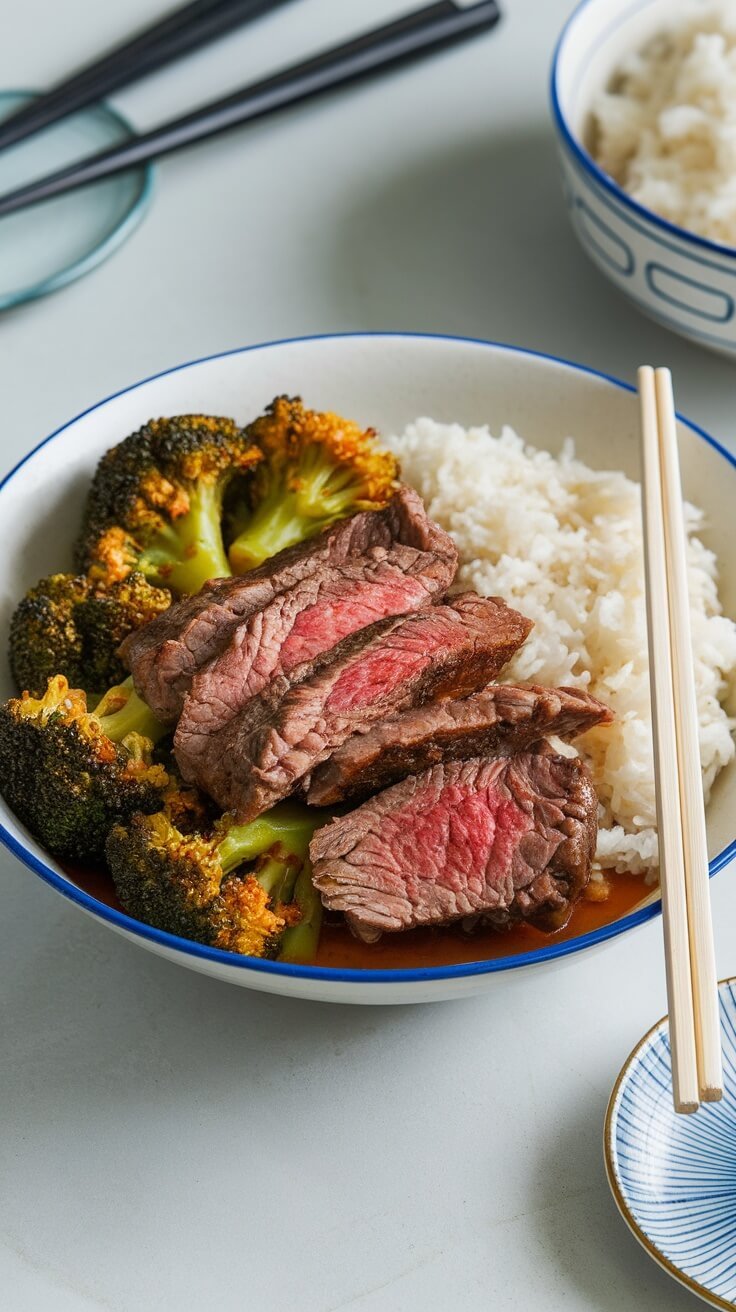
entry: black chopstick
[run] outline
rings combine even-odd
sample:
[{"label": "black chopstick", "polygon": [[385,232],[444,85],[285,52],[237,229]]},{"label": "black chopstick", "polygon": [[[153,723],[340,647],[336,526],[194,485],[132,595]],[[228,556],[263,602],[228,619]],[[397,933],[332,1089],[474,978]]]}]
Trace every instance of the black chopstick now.
[{"label": "black chopstick", "polygon": [[175,60],[275,8],[287,0],[194,0],[168,15],[52,89],[28,103],[0,123],[0,150],[13,145],[75,112],[112,94],[117,90],[154,72]]},{"label": "black chopstick", "polygon": [[210,103],[185,116],[163,124],[153,130],[0,197],[0,217],[118,173],[312,97],[471,36],[494,26],[501,15],[496,0],[479,0],[471,6],[459,5],[452,0],[437,2],[265,78],[229,96]]}]

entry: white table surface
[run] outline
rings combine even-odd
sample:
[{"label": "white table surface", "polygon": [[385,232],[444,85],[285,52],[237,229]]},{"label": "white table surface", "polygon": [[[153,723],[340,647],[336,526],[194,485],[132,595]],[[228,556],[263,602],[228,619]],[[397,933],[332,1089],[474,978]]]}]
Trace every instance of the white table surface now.
[{"label": "white table surface", "polygon": [[[697,1302],[649,1261],[618,1217],[602,1172],[601,1131],[608,1093],[628,1050],[665,1008],[659,921],[553,974],[512,974],[485,999],[413,1009],[346,1009],[296,1003],[223,985],[158,960],[80,914],[4,852],[0,853],[3,923],[0,963],[0,1303],[11,1312],[141,1312],[216,1308],[225,1312],[396,1312],[539,1308],[549,1312],[684,1312]],[[584,260],[569,231],[558,184],[545,92],[550,52],[571,0],[507,0],[504,24],[494,35],[394,77],[176,157],[159,168],[153,209],[132,239],[103,267],[69,289],[0,319],[1,466],[7,468],[52,428],[114,389],[179,361],[241,344],[305,333],[352,329],[420,329],[501,339],[564,355],[630,379],[642,360],[672,364],[680,407],[728,444],[734,441],[734,368],[641,319]],[[401,10],[395,0],[299,0],[274,18],[118,99],[140,127],[337,36]],[[28,0],[5,9],[0,44],[0,86],[46,84],[159,7],[149,1]],[[719,973],[736,972],[734,873],[724,872],[713,883]]]}]

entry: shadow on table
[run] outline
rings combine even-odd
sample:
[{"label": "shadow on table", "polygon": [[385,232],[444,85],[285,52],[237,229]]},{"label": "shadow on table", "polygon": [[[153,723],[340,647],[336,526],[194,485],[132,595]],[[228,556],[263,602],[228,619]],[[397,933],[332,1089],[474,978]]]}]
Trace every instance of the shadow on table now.
[{"label": "shadow on table", "polygon": [[551,127],[443,145],[436,154],[408,162],[403,172],[383,177],[368,190],[350,193],[349,208],[335,218],[335,230],[328,233],[332,245],[324,257],[356,327],[378,330],[389,328],[472,335],[520,344],[600,365],[600,344],[605,343],[607,370],[630,374],[638,360],[658,356],[674,364],[696,355],[702,368],[723,382],[730,365],[685,342],[644,318],[589,261],[575,241],[565,208]]},{"label": "shadow on table", "polygon": [[[264,1180],[273,1151],[278,1175],[292,1158],[300,1181],[318,1181],[324,1154],[322,1119],[329,1112],[330,1179],[349,1201],[364,1144],[372,1153],[384,1143],[396,1085],[411,1082],[421,1106],[433,1106],[427,1124],[472,1157],[469,1188],[493,1187],[493,1164],[478,1162],[485,1141],[494,1142],[495,1094],[467,1036],[490,1035],[503,1055],[539,991],[540,975],[497,977],[492,992],[475,1002],[416,1007],[339,1007],[260,994],[207,978],[158,958],[87,918],[2,858],[6,933],[0,967],[5,1037],[0,1068],[0,1096],[8,1140],[20,1146],[12,1171],[42,1177],[48,1167],[81,1179],[76,1157],[93,1162],[101,1180],[116,1173],[119,1154],[133,1153],[140,1175],[139,1196],[176,1209],[185,1198],[191,1170],[206,1190],[235,1197],[239,1170]],[[532,1176],[521,1196],[534,1200],[522,1216],[508,1216],[503,1197],[477,1198],[470,1212],[448,1218],[448,1233],[482,1249],[490,1263],[497,1244],[515,1243],[559,1287],[577,1291],[576,1304],[597,1312],[646,1307],[647,1312],[685,1312],[698,1304],[650,1261],[620,1220],[606,1185],[601,1151],[604,1098],[581,1079],[574,1103],[547,1107],[547,1149],[536,1162],[519,1162],[519,1170]],[[423,1206],[419,1183],[446,1149],[423,1140],[414,1159],[411,1121],[399,1160],[420,1219]],[[520,1089],[516,1140],[513,1097],[507,1088],[497,1109],[519,1153],[545,1139],[528,1130],[529,1098]],[[60,1223],[51,1197],[41,1206],[41,1230],[62,1224],[74,1235],[73,1217],[90,1217],[95,1198],[79,1197],[74,1211]],[[474,1095],[455,1104],[459,1071],[463,1089],[484,1073]],[[519,1070],[528,1079],[536,1064],[519,1053]],[[335,1169],[343,1154],[352,1167],[344,1178]],[[384,1096],[375,1076],[387,1062]],[[128,1199],[113,1204],[125,1221]],[[20,1239],[27,1239],[28,1220],[18,1224]],[[330,1106],[326,1076],[335,1090]]]},{"label": "shadow on table", "polygon": [[558,1108],[556,1125],[548,1152],[540,1162],[537,1189],[539,1206],[529,1218],[534,1240],[553,1257],[565,1283],[575,1288],[591,1312],[620,1312],[621,1308],[641,1307],[656,1312],[692,1312],[703,1303],[664,1272],[646,1253],[627,1228],[616,1207],[607,1184],[603,1160],[602,1139],[605,1105],[596,1097],[563,1111]]},{"label": "shadow on table", "polygon": [[[51,1110],[73,1116],[76,1109],[94,1104],[102,1116],[101,1088],[116,1106],[135,1107],[138,1100],[150,1100],[152,1087],[160,1085],[174,1101],[211,1089],[215,1101],[229,1092],[247,1102],[249,1085],[287,1083],[295,1075],[308,1081],[317,1066],[337,1058],[369,1060],[371,1045],[411,1018],[412,1042],[431,1032],[433,1007],[350,1007],[307,1002],[247,990],[174,965],[130,943],[61,902],[29,874],[6,877],[5,914],[18,928],[4,949],[0,984],[5,1012],[15,1032],[2,1067],[0,1101],[22,1106],[34,1122],[44,1123]],[[23,1081],[30,1067],[46,1073],[31,1092],[38,1106],[30,1108]],[[54,1082],[45,1083],[51,1069]]]}]

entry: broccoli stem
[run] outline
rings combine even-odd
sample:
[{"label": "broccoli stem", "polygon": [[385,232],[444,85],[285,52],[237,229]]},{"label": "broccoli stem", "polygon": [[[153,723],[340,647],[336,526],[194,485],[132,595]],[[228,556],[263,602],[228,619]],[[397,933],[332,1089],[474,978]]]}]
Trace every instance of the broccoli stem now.
[{"label": "broccoli stem", "polygon": [[[310,840],[318,822],[310,813],[296,806],[287,803],[279,805],[250,823],[243,825],[231,825],[219,845],[218,852],[224,875],[230,873],[246,861],[251,861],[278,846],[288,855],[306,859]],[[283,861],[278,864],[283,867]]]},{"label": "broccoli stem", "polygon": [[171,525],[159,532],[143,556],[141,567],[146,575],[182,594],[194,594],[210,579],[230,576],[232,572],[224,549],[221,526],[222,508],[222,493],[218,483],[202,482],[190,495],[189,510]]},{"label": "broccoli stem", "polygon": [[307,857],[295,882],[294,898],[301,913],[301,920],[294,926],[287,928],[283,935],[279,958],[295,961],[311,961],[316,956],[322,924],[322,902],[313,884],[311,863]]},{"label": "broccoli stem", "polygon": [[291,900],[297,872],[300,867],[298,858],[292,856],[291,860],[283,854],[283,847],[274,849],[280,855],[265,858],[257,867],[256,876],[257,880],[269,895],[273,903],[287,902]]},{"label": "broccoli stem", "polygon": [[272,484],[258,505],[247,525],[231,545],[229,555],[233,573],[245,573],[285,548],[311,537],[351,511],[361,493],[361,485],[350,467],[342,468],[327,460],[317,447],[306,451],[298,464],[272,480]]},{"label": "broccoli stem", "polygon": [[308,848],[315,829],[323,820],[323,816],[314,816],[296,806],[283,803],[249,824],[232,826],[217,849],[224,874],[230,873],[243,863],[261,856],[267,856],[256,872],[257,879],[275,903],[296,901],[302,916],[299,924],[284,931],[280,956],[296,960],[311,960],[316,953],[320,933],[322,912],[320,899],[312,884]]},{"label": "broccoli stem", "polygon": [[156,718],[150,709],[134,690],[132,679],[129,677],[125,682],[108,690],[96,707],[94,713],[101,723],[104,732],[114,743],[120,743],[128,734],[135,733],[142,735],[155,743],[169,731]]},{"label": "broccoli stem", "polygon": [[310,520],[301,513],[297,493],[278,489],[270,493],[259,505],[244,530],[231,545],[229,555],[232,571],[236,574],[242,574],[256,567],[285,548],[311,537],[324,526],[322,520]]}]

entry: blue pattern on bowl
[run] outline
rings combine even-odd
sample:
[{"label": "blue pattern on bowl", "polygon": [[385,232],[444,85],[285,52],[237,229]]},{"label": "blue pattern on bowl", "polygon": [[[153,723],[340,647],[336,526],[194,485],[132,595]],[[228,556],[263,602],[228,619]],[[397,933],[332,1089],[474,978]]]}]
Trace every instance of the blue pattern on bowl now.
[{"label": "blue pattern on bowl", "polygon": [[573,123],[586,99],[579,100],[583,72],[644,10],[662,8],[661,0],[636,0],[626,7],[614,0],[582,0],[562,32],[552,64],[551,98],[563,176],[563,185],[572,224],[580,244],[599,269],[644,312],[675,332],[732,357],[736,355],[736,249],[682,229],[634,200],[598,166],[581,139],[582,132]]},{"label": "blue pattern on bowl", "polygon": [[610,1184],[622,1215],[647,1251],[676,1278],[714,1307],[736,1308],[736,979],[719,986],[725,1086],[722,1102],[702,1105],[694,1116],[675,1115],[672,1102],[670,1043],[665,1019],[644,1038],[625,1065],[611,1099],[606,1122],[605,1153]]},{"label": "blue pattern on bowl", "polygon": [[734,300],[732,295],[722,290],[705,285],[701,280],[686,276],[655,261],[649,261],[645,267],[645,276],[649,289],[658,297],[676,308],[717,323],[728,323],[734,315]]}]

